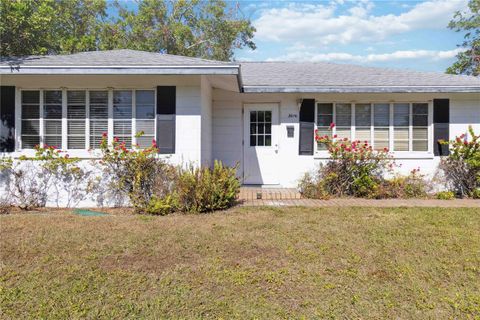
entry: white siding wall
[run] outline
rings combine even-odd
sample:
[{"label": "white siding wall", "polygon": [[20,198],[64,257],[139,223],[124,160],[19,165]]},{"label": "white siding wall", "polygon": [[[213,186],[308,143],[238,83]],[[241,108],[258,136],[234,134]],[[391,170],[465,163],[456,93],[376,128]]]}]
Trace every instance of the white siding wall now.
[{"label": "white siding wall", "polygon": [[[451,138],[465,132],[469,124],[473,124],[475,131],[480,133],[480,94],[452,94],[448,95],[422,94],[351,94],[347,95],[331,94],[242,94],[219,90],[213,90],[213,159],[219,159],[230,165],[240,162],[240,177],[243,169],[241,165],[243,156],[242,145],[243,132],[242,107],[244,103],[253,102],[277,102],[280,106],[280,129],[278,160],[281,169],[278,173],[281,187],[293,187],[297,185],[298,180],[305,172],[315,169],[323,159],[313,156],[298,156],[299,145],[298,100],[302,98],[314,98],[320,101],[331,102],[341,101],[350,102],[429,101],[435,98],[450,98],[450,113],[451,121],[450,132]],[[439,161],[438,157],[428,156],[415,158],[397,158],[395,163],[399,166],[396,171],[406,175],[414,168],[420,167],[422,172],[431,176],[435,175]],[[287,138],[286,125],[294,125],[295,134],[294,138]]]}]

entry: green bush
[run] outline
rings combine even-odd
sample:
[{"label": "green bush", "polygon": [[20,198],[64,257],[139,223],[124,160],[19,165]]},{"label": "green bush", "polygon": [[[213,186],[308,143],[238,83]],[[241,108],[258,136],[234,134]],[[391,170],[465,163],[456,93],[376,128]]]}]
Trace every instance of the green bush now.
[{"label": "green bush", "polygon": [[180,211],[187,212],[195,212],[199,213],[212,211],[226,209],[234,205],[240,189],[240,183],[236,176],[236,167],[233,168],[224,166],[221,162],[215,161],[213,168],[200,168],[191,166],[186,169],[180,168],[178,174],[177,181],[175,181],[175,193],[178,200],[178,207]]},{"label": "green bush", "polygon": [[448,142],[440,141],[445,144],[449,144],[450,150],[450,154],[441,160],[440,169],[442,169],[447,180],[448,185],[455,193],[461,197],[475,197],[480,187],[480,136],[475,134],[471,126],[468,128],[470,139],[464,134]]},{"label": "green bush", "polygon": [[451,200],[455,198],[455,193],[451,191],[443,191],[436,193],[436,198],[442,200]]},{"label": "green bush", "polygon": [[316,199],[327,199],[330,197],[324,186],[323,180],[317,178],[320,176],[318,174],[314,175],[310,173],[305,173],[303,177],[300,180],[298,186],[299,193],[305,198]]}]

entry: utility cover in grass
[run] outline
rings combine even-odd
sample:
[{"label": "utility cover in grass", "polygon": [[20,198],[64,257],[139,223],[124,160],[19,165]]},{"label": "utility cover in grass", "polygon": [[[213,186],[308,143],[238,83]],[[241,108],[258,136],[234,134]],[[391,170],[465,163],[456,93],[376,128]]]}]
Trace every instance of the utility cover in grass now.
[{"label": "utility cover in grass", "polygon": [[75,214],[85,216],[106,216],[107,214],[100,212],[93,211],[84,209],[76,209],[72,212]]}]

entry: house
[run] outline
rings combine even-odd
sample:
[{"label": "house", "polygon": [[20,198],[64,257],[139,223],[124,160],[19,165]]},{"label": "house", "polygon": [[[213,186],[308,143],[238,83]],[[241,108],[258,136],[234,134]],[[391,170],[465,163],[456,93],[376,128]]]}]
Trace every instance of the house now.
[{"label": "house", "polygon": [[[229,165],[239,164],[239,174],[244,184],[295,187],[300,176],[328,157],[328,152],[314,142],[314,130],[327,134],[331,123],[336,123],[333,133],[342,138],[366,140],[376,148],[389,148],[404,174],[418,167],[425,173],[434,175],[440,156],[448,154],[448,148],[437,143],[438,139],[451,139],[466,132],[469,125],[480,133],[480,79],[473,77],[328,63],[267,62],[224,62],[130,50],[113,50],[65,55],[37,56],[3,59],[0,65],[2,137],[1,144],[2,154],[13,157],[31,154],[35,144],[54,145],[67,151],[72,156],[87,159],[95,156],[89,149],[97,149],[104,131],[110,140],[116,137],[130,145],[148,146],[154,138],[160,148],[160,155],[175,163],[194,163],[207,166],[217,159]],[[140,138],[135,135],[139,130],[145,133]]]}]

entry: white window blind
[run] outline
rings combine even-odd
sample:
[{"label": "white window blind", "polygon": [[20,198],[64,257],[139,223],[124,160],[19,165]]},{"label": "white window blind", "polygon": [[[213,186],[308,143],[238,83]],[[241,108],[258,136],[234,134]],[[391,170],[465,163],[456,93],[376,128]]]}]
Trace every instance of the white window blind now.
[{"label": "white window blind", "polygon": [[102,133],[108,133],[108,91],[90,91],[89,94],[90,99],[89,104],[90,133],[90,148],[94,149],[98,149],[102,140]]},{"label": "white window blind", "polygon": [[409,130],[410,122],[409,118],[410,110],[410,105],[407,103],[396,103],[393,105],[394,111],[394,151],[409,151]]},{"label": "white window blind", "polygon": [[132,92],[123,90],[122,91],[114,90],[113,93],[113,114],[114,122],[113,131],[114,137],[118,138],[120,142],[125,142],[126,148],[132,148]]},{"label": "white window blind", "polygon": [[135,92],[136,116],[136,134],[143,133],[136,138],[139,149],[140,148],[146,148],[152,146],[152,141],[155,137],[155,90],[138,90]]},{"label": "white window blind", "polygon": [[[333,103],[317,103],[317,128],[318,132],[317,132],[319,136],[331,136],[331,132],[330,127],[331,123],[333,123]],[[317,150],[326,150],[326,146],[322,143],[317,143]]]},{"label": "white window blind", "polygon": [[67,138],[68,149],[85,149],[86,147],[86,91],[67,91],[67,128],[68,140]]},{"label": "white window blind", "polygon": [[390,105],[387,103],[382,103],[378,104],[374,104],[374,138],[373,145],[376,150],[380,150],[385,148],[389,148],[389,137],[390,115]]},{"label": "white window blind", "polygon": [[428,151],[428,104],[424,103],[413,103],[412,106],[412,147],[413,151]]},{"label": "white window blind", "polygon": [[351,139],[351,115],[352,111],[351,108],[351,104],[335,104],[335,132],[340,140],[341,139],[346,138]]},{"label": "white window blind", "polygon": [[371,137],[371,104],[355,104],[355,140],[361,140],[359,141],[370,143]]},{"label": "white window blind", "polygon": [[21,147],[25,149],[31,149],[40,144],[40,91],[22,91],[21,98],[21,115],[22,119],[21,124]]},{"label": "white window blind", "polygon": [[44,92],[44,103],[43,105],[44,109],[43,113],[44,125],[44,144],[50,146],[54,146],[60,149],[62,148],[62,90],[49,90]]}]

